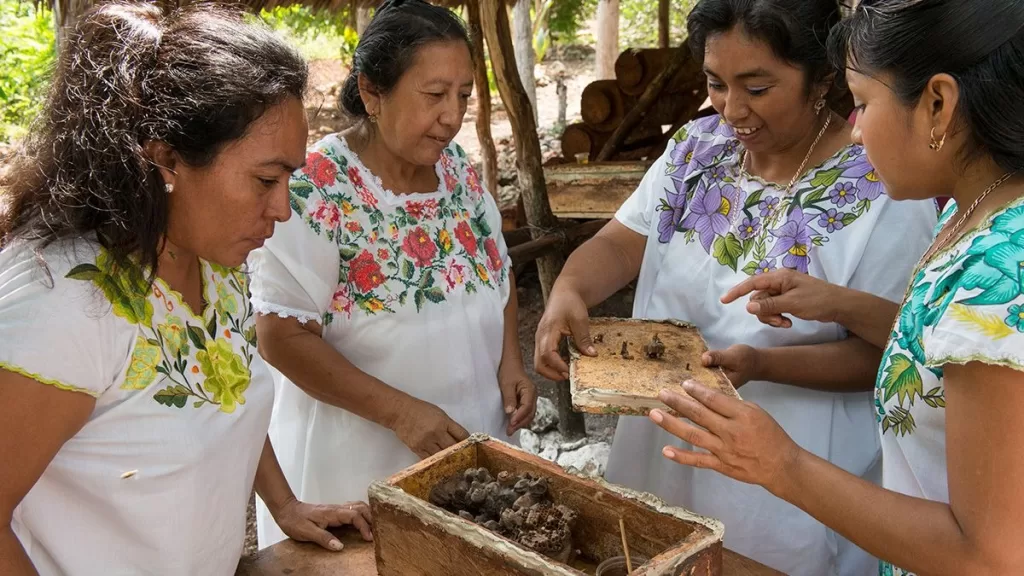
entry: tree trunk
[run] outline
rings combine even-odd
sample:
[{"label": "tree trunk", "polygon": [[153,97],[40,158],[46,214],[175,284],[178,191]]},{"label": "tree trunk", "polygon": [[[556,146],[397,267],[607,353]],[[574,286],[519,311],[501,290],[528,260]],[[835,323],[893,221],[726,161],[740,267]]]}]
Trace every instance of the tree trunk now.
[{"label": "tree trunk", "polygon": [[62,4],[58,2],[53,4],[53,12],[55,32],[55,49],[59,53],[66,41],[66,35],[74,28],[79,18],[93,5],[87,0],[68,0]]},{"label": "tree trunk", "polygon": [[618,43],[619,21],[619,0],[599,0],[597,11],[597,17],[596,79],[614,79],[614,64],[619,51]]},{"label": "tree trunk", "polygon": [[370,8],[364,4],[360,4],[357,8],[356,13],[356,31],[359,36],[361,36],[370,22]]},{"label": "tree trunk", "polygon": [[530,14],[531,0],[519,0],[514,4],[513,13],[514,45],[515,56],[519,77],[531,103],[535,124],[537,120],[537,106],[536,85],[534,73],[535,63],[535,54],[533,46],[533,39],[532,20]]},{"label": "tree trunk", "polygon": [[476,129],[483,159],[483,177],[486,188],[494,198],[498,199],[498,172],[496,150],[491,130],[491,97],[486,67],[484,44],[484,38],[479,4],[480,0],[472,0],[467,2],[468,20],[472,46],[472,56],[474,63],[474,79],[476,86],[477,110]]},{"label": "tree trunk", "polygon": [[558,126],[563,127],[566,125],[567,119],[567,87],[563,78],[560,77],[556,79],[556,92],[558,100],[558,111],[557,122]]},{"label": "tree trunk", "polygon": [[659,43],[659,48],[668,48],[670,43],[670,0],[659,0],[658,9]]}]

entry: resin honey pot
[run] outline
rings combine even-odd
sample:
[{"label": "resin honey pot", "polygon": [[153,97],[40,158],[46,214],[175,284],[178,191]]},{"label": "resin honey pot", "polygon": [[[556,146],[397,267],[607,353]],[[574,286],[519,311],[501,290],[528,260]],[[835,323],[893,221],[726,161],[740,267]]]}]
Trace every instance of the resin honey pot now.
[{"label": "resin honey pot", "polygon": [[[639,493],[571,473],[550,462],[484,435],[476,435],[369,487],[369,500],[374,519],[377,571],[380,576],[404,576],[412,574],[433,574],[451,576],[489,576],[594,575],[599,563],[623,554],[621,521],[631,555],[651,560],[632,568],[635,576],[717,576],[722,574],[722,523],[666,504],[651,495]],[[456,514],[430,503],[432,490],[447,483],[480,479],[529,478],[520,488],[538,487],[538,479],[544,479],[548,503],[572,518],[570,554],[546,554],[512,540],[508,531],[512,525],[490,521],[477,523],[469,513]],[[483,483],[462,488],[484,499]],[[497,479],[488,488],[498,493]]]}]

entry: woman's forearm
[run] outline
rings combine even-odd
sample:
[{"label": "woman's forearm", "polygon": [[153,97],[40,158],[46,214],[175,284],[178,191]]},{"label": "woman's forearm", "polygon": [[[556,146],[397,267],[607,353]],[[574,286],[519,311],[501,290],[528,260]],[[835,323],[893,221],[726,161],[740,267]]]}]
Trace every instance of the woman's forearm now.
[{"label": "woman's forearm", "polygon": [[869,293],[848,288],[842,288],[837,305],[837,313],[836,322],[843,326],[864,340],[881,349],[886,346],[895,320],[899,311],[899,304]]},{"label": "woman's forearm", "polygon": [[571,254],[556,281],[554,290],[567,289],[580,295],[587,307],[592,307],[602,302],[636,278],[639,273],[646,244],[646,238],[627,228],[616,220],[611,220],[599,233],[579,247]]},{"label": "woman's forearm", "polygon": [[255,478],[255,490],[275,517],[282,506],[295,497],[280,466],[269,437],[265,441],[258,465]]},{"label": "woman's forearm", "polygon": [[414,399],[410,396],[361,371],[319,336],[319,329],[314,331],[312,326],[305,327],[292,318],[281,318],[275,315],[257,317],[257,329],[260,354],[292,382],[315,399],[343,409],[390,429],[394,428],[396,418],[403,412],[402,406]]},{"label": "woman's forearm", "polygon": [[881,357],[881,350],[855,335],[843,340],[819,344],[757,349],[753,379],[786,384],[799,387],[832,392],[856,392],[873,390]]},{"label": "woman's forearm", "polygon": [[0,574],[15,576],[39,576],[21,544],[9,524],[0,530]]},{"label": "woman's forearm", "polygon": [[518,315],[517,290],[514,276],[510,270],[509,279],[510,296],[504,308],[503,327],[503,340],[502,355],[499,368],[499,373],[508,370],[522,370],[524,366],[518,332]]}]

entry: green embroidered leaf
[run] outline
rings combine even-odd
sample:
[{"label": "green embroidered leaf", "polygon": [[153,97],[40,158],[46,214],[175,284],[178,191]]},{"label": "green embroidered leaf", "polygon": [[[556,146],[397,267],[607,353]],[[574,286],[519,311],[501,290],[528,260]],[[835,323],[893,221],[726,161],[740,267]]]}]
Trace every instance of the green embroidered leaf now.
[{"label": "green embroidered leaf", "polygon": [[155,369],[159,373],[168,376],[169,372],[167,368],[163,365],[157,365]]},{"label": "green embroidered leaf", "polygon": [[767,252],[765,240],[761,239],[755,243],[753,258],[759,262],[762,260],[764,260]]},{"label": "green embroidered leaf", "polygon": [[193,403],[193,407],[196,408],[200,408],[205,402],[204,400],[198,400]]},{"label": "green embroidered leaf", "polygon": [[429,288],[434,285],[434,280],[432,271],[428,269],[425,269],[420,279],[419,286],[421,289],[425,289]]},{"label": "green embroidered leaf", "polygon": [[471,294],[476,292],[477,290],[475,284],[471,281],[467,281],[465,284],[465,289],[468,294]]},{"label": "green embroidered leaf", "polygon": [[824,238],[820,236],[817,236],[812,238],[812,243],[816,246],[823,246],[824,242]]},{"label": "green embroidered leaf", "polygon": [[73,268],[67,273],[65,277],[71,279],[91,281],[97,278],[101,273],[100,269],[93,264],[82,264]]},{"label": "green embroidered leaf", "polygon": [[478,237],[486,237],[491,235],[491,230],[485,216],[482,214],[479,216],[471,218],[471,226]]},{"label": "green embroidered leaf", "polygon": [[439,287],[434,287],[423,291],[425,297],[430,301],[434,303],[439,303],[444,301],[445,297],[444,293]]},{"label": "green embroidered leaf", "polygon": [[755,206],[760,203],[763,194],[763,190],[757,190],[757,191],[749,195],[746,200],[743,207],[748,209]]},{"label": "green embroidered leaf", "polygon": [[415,271],[415,267],[413,263],[409,260],[402,260],[402,268],[401,272],[403,277],[408,280],[411,280],[413,276]]},{"label": "green embroidered leaf", "polygon": [[723,265],[729,266],[734,271],[736,271],[739,256],[742,254],[742,244],[731,232],[727,236],[716,238],[713,245],[713,256]]},{"label": "green embroidered leaf", "polygon": [[252,346],[257,346],[257,335],[256,328],[255,324],[248,326],[245,331],[243,335],[246,342]]},{"label": "green embroidered leaf", "polygon": [[858,216],[852,213],[848,213],[843,216],[842,221],[844,226],[848,226],[852,224],[857,220]]},{"label": "green embroidered leaf", "polygon": [[308,199],[310,195],[315,189],[312,184],[299,180],[293,180],[289,188],[292,194],[303,199]]},{"label": "green embroidered leaf", "polygon": [[400,305],[404,306],[407,300],[408,292],[409,294],[408,290],[404,290],[399,296],[398,299]]},{"label": "green embroidered leaf", "polygon": [[742,242],[742,253],[744,256],[748,254],[753,246],[753,239],[748,238]]},{"label": "green embroidered leaf", "polygon": [[188,326],[187,333],[191,341],[196,348],[200,350],[206,350],[206,335],[202,328],[194,326]]},{"label": "green embroidered leaf", "polygon": [[212,315],[206,327],[207,332],[210,336],[210,337],[215,339],[217,336],[216,332],[217,328],[216,315]]},{"label": "green embroidered leaf", "polygon": [[341,245],[339,248],[339,254],[341,259],[346,262],[350,261],[355,258],[358,253],[357,247],[352,245]]},{"label": "green embroidered leaf", "polygon": [[421,311],[423,306],[425,302],[426,297],[423,290],[417,290],[414,295],[414,302],[416,306],[417,312]]},{"label": "green embroidered leaf", "polygon": [[887,417],[886,420],[889,426],[887,427],[883,423],[883,433],[891,427],[899,435],[905,436],[913,433],[916,426],[913,416],[910,411],[896,406]]},{"label": "green embroidered leaf", "polygon": [[751,276],[755,274],[758,268],[758,262],[752,261],[742,268],[742,271]]},{"label": "green embroidered leaf", "polygon": [[[293,211],[298,214],[305,214],[305,203],[300,199],[296,197],[292,196],[288,200]],[[307,223],[309,220],[307,217]]]},{"label": "green embroidered leaf", "polygon": [[826,188],[820,188],[803,198],[803,206],[807,206],[816,202],[822,199],[826,192]]},{"label": "green embroidered leaf", "polygon": [[397,264],[392,261],[388,261],[385,266],[393,273],[397,273],[399,269],[399,268],[398,264]]},{"label": "green embroidered leaf", "polygon": [[813,187],[825,189],[835,184],[844,171],[844,168],[834,168],[829,170],[819,171],[811,181],[810,183]]},{"label": "green embroidered leaf", "polygon": [[153,338],[149,338],[146,340],[148,344],[153,345],[151,346],[161,347],[161,346],[160,342]]},{"label": "green embroidered leaf", "polygon": [[905,401],[909,398],[909,405],[913,405],[914,397],[923,395],[923,383],[917,368],[909,357],[903,354],[897,354],[890,357],[889,362],[885,369],[885,375],[882,381],[882,386],[885,390],[884,400],[888,402],[893,396],[897,396],[900,406],[904,406]]},{"label": "green embroidered leaf", "polygon": [[186,403],[188,398],[191,394],[190,390],[181,385],[170,386],[158,391],[154,395],[154,399],[159,403],[166,406],[171,407],[183,408]]}]

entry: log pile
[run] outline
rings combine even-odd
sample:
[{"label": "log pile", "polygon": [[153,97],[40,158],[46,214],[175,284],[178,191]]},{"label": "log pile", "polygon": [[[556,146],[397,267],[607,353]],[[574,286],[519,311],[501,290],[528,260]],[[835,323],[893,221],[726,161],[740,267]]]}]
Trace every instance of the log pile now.
[{"label": "log pile", "polygon": [[[579,155],[587,154],[588,160],[637,161],[658,154],[667,142],[668,133],[694,117],[707,96],[705,78],[698,63],[685,44],[675,48],[631,49],[621,53],[615,64],[615,80],[596,80],[584,89],[581,100],[582,122],[567,126],[562,136],[562,157],[558,162],[576,162]],[[662,78],[667,71],[670,77]]]}]

